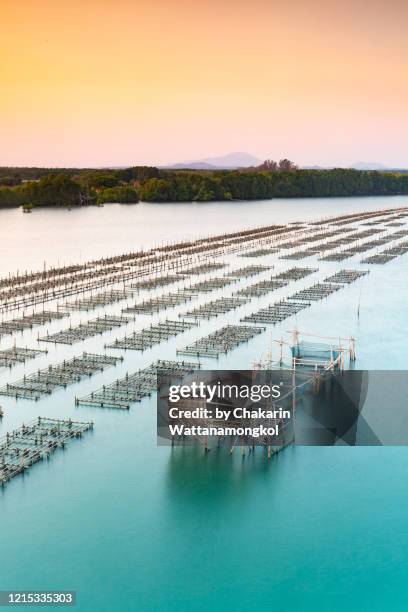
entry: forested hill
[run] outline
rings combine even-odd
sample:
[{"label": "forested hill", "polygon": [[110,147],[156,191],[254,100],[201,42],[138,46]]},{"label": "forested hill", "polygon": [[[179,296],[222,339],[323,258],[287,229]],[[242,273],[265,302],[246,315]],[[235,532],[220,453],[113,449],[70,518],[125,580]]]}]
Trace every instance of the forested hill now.
[{"label": "forested hill", "polygon": [[350,169],[311,170],[299,169],[286,159],[278,165],[268,161],[258,167],[231,171],[164,170],[153,167],[138,167],[122,169],[81,170],[72,169],[62,172],[54,169],[44,173],[44,169],[33,169],[0,168],[0,206],[22,206],[31,208],[38,206],[77,206],[86,204],[121,203],[135,203],[140,200],[148,202],[168,202],[252,200],[277,198],[324,197],[408,194],[408,174],[396,172],[362,171]]}]

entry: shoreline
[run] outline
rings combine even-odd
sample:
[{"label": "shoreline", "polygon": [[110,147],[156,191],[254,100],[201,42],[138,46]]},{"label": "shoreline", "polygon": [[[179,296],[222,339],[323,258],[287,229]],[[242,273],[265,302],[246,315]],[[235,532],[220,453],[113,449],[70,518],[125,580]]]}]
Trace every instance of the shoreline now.
[{"label": "shoreline", "polygon": [[[69,206],[63,205],[36,205],[31,208],[30,212],[37,210],[62,210],[69,211],[82,209],[101,208],[115,205],[127,207],[130,206],[135,206],[139,204],[150,205],[193,205],[224,204],[262,202],[293,201],[306,200],[323,200],[356,199],[361,200],[367,198],[385,198],[408,197],[408,194],[403,193],[385,194],[372,194],[368,193],[359,195],[312,195],[290,196],[276,196],[269,198],[257,198],[243,199],[221,200],[217,199],[211,200],[191,200],[187,201],[181,200],[157,201],[141,200],[137,202],[106,202],[102,204],[82,204]],[[0,210],[24,209],[24,205],[8,205],[0,204]]]}]

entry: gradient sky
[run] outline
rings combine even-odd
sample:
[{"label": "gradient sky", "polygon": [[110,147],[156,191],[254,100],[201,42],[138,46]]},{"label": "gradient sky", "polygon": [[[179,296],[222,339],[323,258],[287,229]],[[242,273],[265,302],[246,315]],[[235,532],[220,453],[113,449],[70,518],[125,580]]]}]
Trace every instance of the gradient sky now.
[{"label": "gradient sky", "polygon": [[391,166],[408,167],[408,2],[404,0],[290,0],[223,0],[0,0],[0,165],[81,166],[160,164],[223,154],[232,151],[248,151],[261,158],[289,157],[300,164],[345,165],[358,161],[377,161]]}]

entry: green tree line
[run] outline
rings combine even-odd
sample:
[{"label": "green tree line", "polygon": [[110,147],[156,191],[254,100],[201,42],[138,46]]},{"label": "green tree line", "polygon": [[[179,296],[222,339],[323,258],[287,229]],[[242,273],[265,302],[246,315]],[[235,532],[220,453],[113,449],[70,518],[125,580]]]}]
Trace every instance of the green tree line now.
[{"label": "green tree line", "polygon": [[[16,185],[0,186],[0,207],[8,207],[29,205],[33,207],[40,206],[59,206],[72,207],[87,204],[102,204],[107,202],[118,203],[134,203],[139,201],[138,192],[133,182],[125,182],[116,176],[109,173],[96,173],[90,171],[71,176],[64,173],[54,173],[46,175],[39,179],[22,182]],[[137,178],[132,180],[137,182]]]},{"label": "green tree line", "polygon": [[77,170],[73,173],[50,172],[38,179],[15,183],[15,177],[0,184],[0,206],[74,206],[86,204],[123,203],[134,203],[140,200],[148,202],[174,202],[230,200],[251,200],[277,198],[328,197],[408,194],[408,174],[394,172],[362,171],[347,169],[319,170],[300,170],[286,159],[277,164],[269,160],[259,167],[233,171],[186,171],[162,170],[152,167],[138,167],[121,169]]},{"label": "green tree line", "polygon": [[395,173],[365,172],[349,169],[334,169],[332,170],[312,170],[270,171],[243,171],[215,172],[211,175],[198,173],[169,173],[165,176],[146,180],[140,187],[139,194],[141,200],[151,202],[234,200],[249,200],[279,198],[355,196],[408,194],[408,175]]}]

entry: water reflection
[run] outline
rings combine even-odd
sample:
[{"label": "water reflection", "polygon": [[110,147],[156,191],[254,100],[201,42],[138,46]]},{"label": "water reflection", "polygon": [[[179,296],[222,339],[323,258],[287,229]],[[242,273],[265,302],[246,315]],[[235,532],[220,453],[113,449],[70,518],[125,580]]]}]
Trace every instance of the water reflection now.
[{"label": "water reflection", "polygon": [[281,461],[281,455],[293,452],[293,448],[288,447],[268,459],[266,448],[256,447],[252,453],[247,447],[244,456],[239,447],[235,448],[232,455],[226,447],[215,448],[206,453],[201,446],[172,447],[167,465],[166,482],[170,499],[178,500],[192,504],[203,504],[207,506],[227,500],[231,502],[248,494],[261,483],[266,483],[270,488],[276,478],[280,479],[278,472],[278,466]]}]

